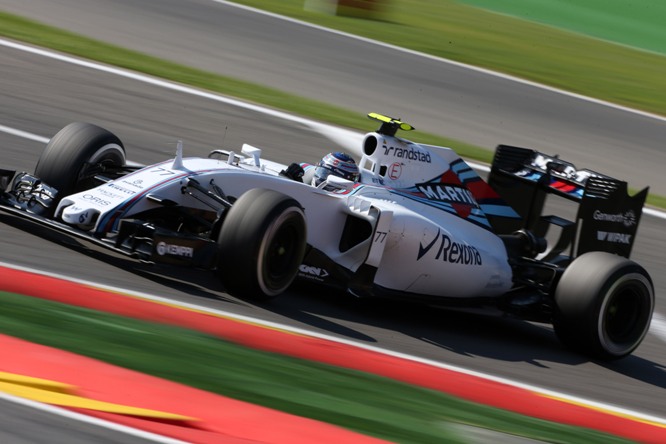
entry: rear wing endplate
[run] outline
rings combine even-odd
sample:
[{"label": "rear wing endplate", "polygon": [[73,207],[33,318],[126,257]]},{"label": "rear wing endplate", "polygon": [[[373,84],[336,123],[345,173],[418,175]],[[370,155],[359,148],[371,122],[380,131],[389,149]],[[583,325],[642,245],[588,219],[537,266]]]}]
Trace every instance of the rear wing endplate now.
[{"label": "rear wing endplate", "polygon": [[[491,223],[498,234],[507,234],[520,229],[529,229],[539,236],[544,236],[550,225],[558,225],[562,230],[561,237],[557,244],[557,251],[550,253],[555,256],[569,247],[571,258],[590,251],[604,251],[626,257],[630,256],[643,208],[648,192],[648,187],[633,196],[628,195],[627,183],[587,169],[578,170],[573,164],[531,149],[500,145],[496,151],[488,181],[489,185],[521,216],[518,220],[492,218]],[[546,195],[556,195],[579,204],[576,221],[569,221],[557,216],[543,216]]]}]

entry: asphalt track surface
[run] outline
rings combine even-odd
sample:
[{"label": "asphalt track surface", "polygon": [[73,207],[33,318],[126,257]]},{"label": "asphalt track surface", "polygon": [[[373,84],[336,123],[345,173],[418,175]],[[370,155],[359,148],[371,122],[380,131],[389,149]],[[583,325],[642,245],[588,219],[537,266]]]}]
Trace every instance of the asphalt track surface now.
[{"label": "asphalt track surface", "polygon": [[86,423],[79,421],[73,421],[71,417],[47,411],[38,410],[31,406],[0,399],[0,410],[2,417],[0,431],[0,442],[7,444],[31,444],[35,443],[64,444],[127,444],[154,443],[155,441],[126,433],[118,430],[112,430],[94,423]]},{"label": "asphalt track surface", "polygon": [[[193,271],[175,273],[170,269],[140,265],[91,252],[87,255],[44,240],[33,234],[2,224],[0,228],[0,260],[97,282],[146,292],[321,332],[484,372],[666,418],[666,361],[661,340],[651,333],[633,356],[612,364],[590,362],[563,349],[548,326],[525,323],[508,319],[452,313],[396,304],[360,303],[340,295],[325,294],[307,289],[290,292],[270,304],[260,305],[237,300],[221,292],[214,278],[207,274]],[[5,48],[0,48],[0,104],[0,124],[48,138],[70,121],[86,120],[101,124],[121,136],[132,160],[144,163],[159,161],[172,154],[174,141],[183,138],[187,155],[205,155],[212,147],[238,148],[243,142],[263,147],[266,156],[279,161],[313,160],[331,149],[330,142],[303,126],[209,100],[159,88]],[[663,274],[666,237],[663,232],[663,220],[645,216],[642,220],[633,258],[646,267],[653,277],[658,297],[657,312],[665,313],[666,278]],[[2,167],[32,170],[43,147],[42,143],[0,132]],[[197,7],[208,8],[207,2],[192,2],[187,16],[196,15]],[[92,0],[87,8],[107,4]],[[70,0],[63,0],[58,3],[63,11]],[[609,111],[602,107],[601,115]]]}]

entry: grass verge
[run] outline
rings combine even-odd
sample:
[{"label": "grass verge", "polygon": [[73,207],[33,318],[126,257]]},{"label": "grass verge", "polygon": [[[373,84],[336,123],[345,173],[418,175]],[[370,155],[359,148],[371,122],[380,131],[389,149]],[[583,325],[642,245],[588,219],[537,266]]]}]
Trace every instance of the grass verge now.
[{"label": "grass verge", "polygon": [[401,443],[464,442],[451,424],[462,424],[550,442],[571,443],[619,443],[628,441],[595,431],[548,422],[468,402],[437,392],[416,387],[373,375],[249,349],[190,330],[145,322],[29,297],[0,292],[0,332],[34,342],[87,356],[126,368],[174,381],[233,398],[337,425],[369,435]]},{"label": "grass verge", "polygon": [[[666,90],[663,79],[666,68],[666,57],[656,54],[591,38],[575,33],[478,8],[453,0],[381,0],[376,3],[385,5],[375,15],[375,20],[333,15],[305,9],[303,0],[234,0],[232,2],[257,8],[413,50],[501,72],[592,97],[666,116]],[[624,18],[619,7],[615,19],[621,22]],[[307,0],[311,4],[322,3],[326,0]],[[606,1],[603,7],[609,9],[610,5]],[[566,9],[566,5],[559,4],[560,9]],[[605,11],[610,15],[616,11]]]},{"label": "grass verge", "polygon": [[666,55],[666,33],[663,25],[666,14],[666,3],[652,0],[640,0],[633,2],[622,0],[548,0],[544,1],[524,0],[505,0],[501,2],[494,0],[458,0],[459,2],[492,10],[534,22],[538,22],[601,39]]}]

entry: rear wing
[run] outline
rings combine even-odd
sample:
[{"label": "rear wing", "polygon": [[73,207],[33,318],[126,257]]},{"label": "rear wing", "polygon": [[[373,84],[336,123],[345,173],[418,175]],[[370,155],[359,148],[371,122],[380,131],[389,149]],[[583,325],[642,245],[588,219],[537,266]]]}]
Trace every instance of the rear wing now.
[{"label": "rear wing", "polygon": [[[488,181],[489,185],[520,215],[520,219],[491,218],[491,223],[498,234],[507,234],[520,229],[529,229],[539,236],[544,237],[550,226],[555,225],[561,228],[561,235],[555,246],[546,254],[552,258],[569,248],[572,259],[590,251],[604,251],[626,257],[630,256],[643,208],[648,192],[648,187],[633,196],[628,196],[627,183],[587,169],[578,170],[572,163],[564,161],[555,156],[549,156],[534,150],[504,145],[499,145],[496,150]],[[578,203],[578,209],[575,221],[570,221],[558,216],[543,216],[546,196],[550,194]]]}]

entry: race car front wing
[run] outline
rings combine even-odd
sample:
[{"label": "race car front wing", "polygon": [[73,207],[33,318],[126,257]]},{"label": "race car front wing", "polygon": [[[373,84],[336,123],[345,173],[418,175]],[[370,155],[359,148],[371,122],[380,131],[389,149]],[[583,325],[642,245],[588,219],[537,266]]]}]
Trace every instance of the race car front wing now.
[{"label": "race car front wing", "polygon": [[11,170],[0,170],[0,212],[19,220],[39,225],[55,232],[74,238],[119,254],[143,261],[192,266],[198,268],[211,269],[215,267],[218,249],[217,243],[212,239],[174,231],[155,226],[149,222],[138,220],[124,220],[120,222],[118,233],[105,233],[99,236],[56,220],[51,217],[55,209],[58,191],[42,182],[37,178],[26,173],[17,173]]}]

